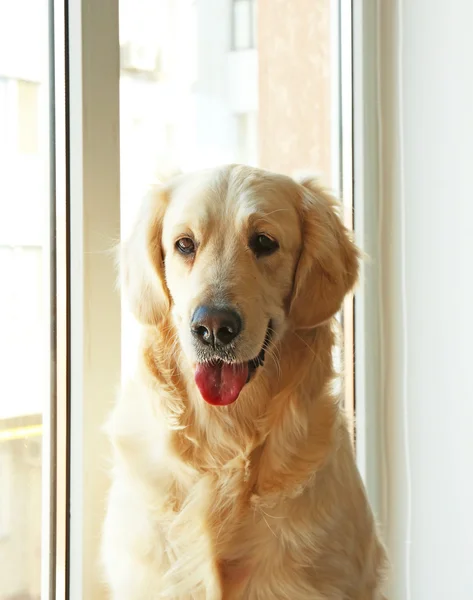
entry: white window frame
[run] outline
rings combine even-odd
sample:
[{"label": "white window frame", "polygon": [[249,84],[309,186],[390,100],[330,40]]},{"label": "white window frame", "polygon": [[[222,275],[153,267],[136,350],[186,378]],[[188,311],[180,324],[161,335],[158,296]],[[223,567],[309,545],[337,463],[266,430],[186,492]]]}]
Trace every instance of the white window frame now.
[{"label": "white window frame", "polygon": [[352,2],[353,102],[353,136],[354,228],[357,241],[365,254],[360,273],[360,284],[356,293],[354,316],[355,329],[354,340],[356,350],[354,363],[355,367],[356,422],[357,440],[357,463],[366,486],[368,495],[376,515],[383,520],[381,480],[383,454],[383,425],[380,404],[381,392],[381,360],[379,300],[380,272],[376,259],[380,254],[380,241],[378,237],[379,203],[379,147],[377,65],[378,45],[378,29],[377,24],[378,0],[363,0],[359,2]]},{"label": "white window frame", "polygon": [[[353,90],[352,53],[352,1],[332,0],[330,9],[331,13],[332,90],[332,98],[338,99],[338,103],[332,102],[332,112],[331,116],[332,126],[331,136],[332,144],[332,186],[337,197],[341,198],[344,211],[344,222],[348,229],[352,230],[354,225],[353,146]],[[354,327],[354,295],[350,294],[345,299],[339,316],[343,329],[343,339],[342,358],[344,407],[349,421],[350,433],[356,448],[356,400],[354,362],[355,350]]]},{"label": "white window frame", "polygon": [[53,218],[52,233],[54,237],[52,307],[55,323],[53,338],[53,409],[47,433],[51,433],[50,471],[44,487],[51,518],[43,512],[43,596],[52,600],[62,598],[77,600],[102,597],[104,592],[99,565],[100,532],[107,489],[108,445],[102,429],[120,379],[121,331],[120,299],[115,287],[115,263],[112,249],[120,234],[119,93],[120,64],[118,14],[118,0],[50,0],[53,62],[50,76],[54,98],[51,141],[55,151],[51,176]]},{"label": "white window frame", "polygon": [[120,68],[118,0],[69,0],[68,27],[69,55],[69,102],[71,119],[69,125],[70,199],[70,268],[73,275],[70,288],[71,350],[70,531],[69,553],[75,559],[69,563],[69,599],[99,598],[103,591],[99,562],[100,535],[108,483],[108,442],[101,428],[114,401],[115,390],[120,380],[121,307],[115,284],[115,263],[112,249],[120,234],[119,89]]}]

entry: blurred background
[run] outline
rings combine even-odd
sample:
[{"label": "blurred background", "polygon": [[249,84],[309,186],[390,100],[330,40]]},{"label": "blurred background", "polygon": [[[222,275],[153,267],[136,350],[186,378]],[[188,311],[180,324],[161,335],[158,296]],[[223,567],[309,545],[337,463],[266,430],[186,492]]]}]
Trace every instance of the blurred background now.
[{"label": "blurred background", "polygon": [[48,411],[50,362],[49,347],[49,242],[47,238],[49,230],[49,74],[48,3],[44,0],[21,0],[12,3],[0,0],[0,270],[1,278],[0,309],[0,600],[27,600],[39,598],[41,581],[42,427],[43,413]]},{"label": "blurred background", "polygon": [[126,228],[130,221],[128,215],[137,203],[137,190],[155,179],[180,170],[186,171],[224,163],[241,162],[289,174],[315,170],[331,183],[332,80],[331,0],[277,0],[141,0],[137,2],[122,0],[120,4],[122,226]]}]

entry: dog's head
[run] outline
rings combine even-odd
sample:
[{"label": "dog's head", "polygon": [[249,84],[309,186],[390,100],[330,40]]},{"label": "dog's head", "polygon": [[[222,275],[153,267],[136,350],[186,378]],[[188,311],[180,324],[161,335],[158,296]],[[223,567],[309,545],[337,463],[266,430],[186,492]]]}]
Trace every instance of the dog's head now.
[{"label": "dog's head", "polygon": [[288,177],[244,166],[230,166],[179,177],[166,186],[151,192],[143,204],[138,220],[128,241],[123,245],[122,262],[124,284],[134,314],[143,324],[155,326],[170,318],[176,327],[180,346],[195,375],[196,383],[204,399],[212,404],[225,405],[234,401],[263,365],[268,348],[282,339],[287,329],[314,328],[330,319],[339,309],[345,295],[355,283],[358,270],[358,252],[337,214],[335,201],[312,181],[297,183]]}]

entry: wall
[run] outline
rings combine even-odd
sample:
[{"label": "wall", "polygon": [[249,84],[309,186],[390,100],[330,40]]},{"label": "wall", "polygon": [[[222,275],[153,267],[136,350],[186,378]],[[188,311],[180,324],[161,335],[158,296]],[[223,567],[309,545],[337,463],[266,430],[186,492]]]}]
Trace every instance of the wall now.
[{"label": "wall", "polygon": [[296,169],[305,169],[325,174],[331,174],[331,111],[330,8],[331,0],[259,0],[258,5],[259,98],[260,110],[259,119],[260,163],[262,167],[290,174]]},{"label": "wall", "polygon": [[383,353],[382,422],[386,459],[381,485],[384,492],[384,527],[393,565],[390,600],[468,600],[473,598],[473,397],[471,384],[473,323],[472,233],[473,209],[471,178],[473,163],[473,71],[470,60],[473,55],[473,3],[469,0],[446,3],[440,0],[399,1],[380,4],[380,103],[379,136],[382,167],[380,173],[381,239],[381,307],[384,334]]}]

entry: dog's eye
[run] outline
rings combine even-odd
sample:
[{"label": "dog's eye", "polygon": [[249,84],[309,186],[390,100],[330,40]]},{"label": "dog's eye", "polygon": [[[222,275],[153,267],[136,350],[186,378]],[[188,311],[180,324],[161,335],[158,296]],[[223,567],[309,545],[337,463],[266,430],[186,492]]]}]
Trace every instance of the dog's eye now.
[{"label": "dog's eye", "polygon": [[253,251],[257,257],[270,255],[276,251],[280,247],[277,241],[264,234],[256,234],[250,241],[250,247]]},{"label": "dog's eye", "polygon": [[181,253],[186,255],[190,255],[195,253],[195,244],[193,240],[191,238],[187,237],[183,237],[176,242],[176,249]]}]

